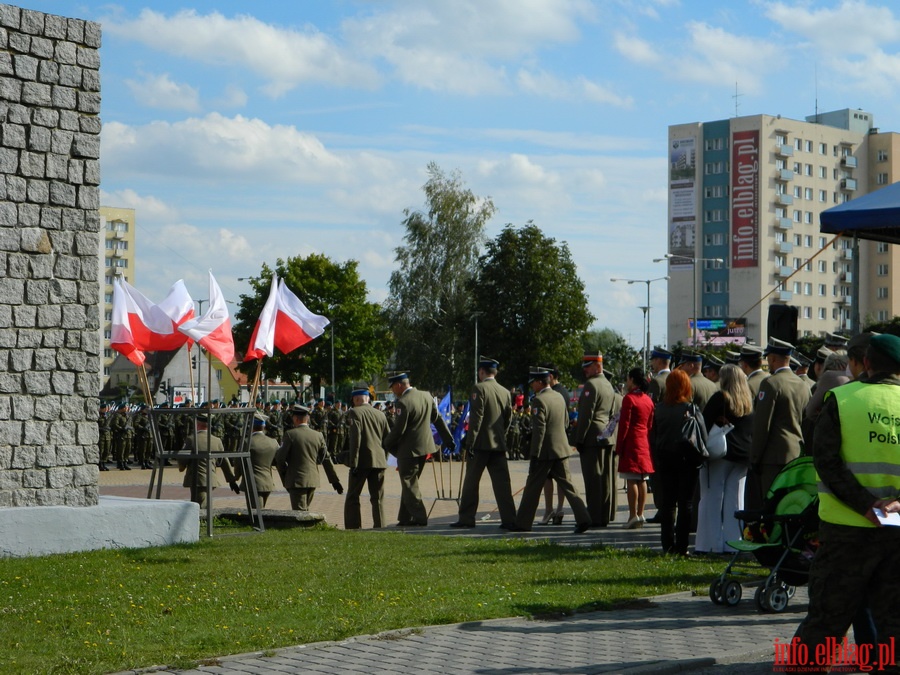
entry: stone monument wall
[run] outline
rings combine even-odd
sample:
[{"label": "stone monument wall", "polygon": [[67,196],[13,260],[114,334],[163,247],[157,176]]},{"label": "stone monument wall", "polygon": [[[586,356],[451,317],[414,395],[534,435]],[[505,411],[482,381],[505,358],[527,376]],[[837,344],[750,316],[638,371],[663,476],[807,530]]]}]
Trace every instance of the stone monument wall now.
[{"label": "stone monument wall", "polygon": [[98,435],[97,418],[102,346],[100,335],[100,220],[98,215],[100,174],[100,25],[0,4],[0,507],[48,505],[92,506],[98,504]]}]

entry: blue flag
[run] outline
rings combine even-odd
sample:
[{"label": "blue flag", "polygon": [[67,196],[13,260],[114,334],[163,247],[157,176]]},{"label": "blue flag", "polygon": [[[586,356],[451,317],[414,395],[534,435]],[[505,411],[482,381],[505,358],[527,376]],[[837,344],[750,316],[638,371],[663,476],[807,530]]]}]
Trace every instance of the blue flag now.
[{"label": "blue flag", "polygon": [[456,454],[459,455],[462,447],[462,442],[465,437],[468,430],[468,425],[470,402],[467,401],[464,407],[461,415],[453,432],[454,441]]},{"label": "blue flag", "polygon": [[[442,417],[449,428],[451,421],[453,407],[451,393],[451,388],[448,387],[447,393],[444,396],[439,403],[437,407],[439,415]],[[443,441],[441,437],[438,433],[434,425],[431,424],[435,444],[441,445]]]}]

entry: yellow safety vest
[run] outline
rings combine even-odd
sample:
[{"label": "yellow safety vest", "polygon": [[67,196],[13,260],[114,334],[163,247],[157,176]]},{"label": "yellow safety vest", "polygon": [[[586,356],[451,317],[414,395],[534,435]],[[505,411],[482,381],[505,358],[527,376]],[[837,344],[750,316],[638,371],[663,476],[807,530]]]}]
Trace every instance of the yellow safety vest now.
[{"label": "yellow safety vest", "polygon": [[[836,399],[841,426],[841,457],[862,486],[876,498],[890,498],[900,495],[900,387],[888,384],[883,385],[854,382],[829,391],[825,398],[832,396]],[[819,515],[821,520],[829,523],[859,527],[876,527],[869,520],[849,507],[834,496],[819,479]]]}]

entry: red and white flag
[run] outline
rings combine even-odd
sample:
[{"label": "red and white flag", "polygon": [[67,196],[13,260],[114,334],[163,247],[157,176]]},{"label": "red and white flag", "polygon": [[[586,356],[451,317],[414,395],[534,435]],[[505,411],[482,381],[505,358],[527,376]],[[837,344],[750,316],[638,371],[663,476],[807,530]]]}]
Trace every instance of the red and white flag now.
[{"label": "red and white flag", "polygon": [[322,334],[329,321],[326,317],[312,313],[303,303],[286,285],[283,280],[279,280],[274,275],[269,297],[261,313],[252,336],[245,361],[260,358],[264,355],[272,356],[275,347],[286,354],[309,342]]},{"label": "red and white flag", "polygon": [[228,364],[234,359],[234,344],[229,315],[225,299],[210,270],[209,275],[209,306],[207,312],[200,317],[189,320],[178,326],[178,330],[197,342],[212,355],[218,357],[224,364]]},{"label": "red and white flag", "polygon": [[164,300],[156,305],[124,280],[116,278],[114,284],[111,340],[111,346],[137,365],[144,362],[144,351],[170,351],[178,349],[187,341],[187,337],[178,331],[177,326],[194,317],[193,303],[181,279],[175,283]]}]

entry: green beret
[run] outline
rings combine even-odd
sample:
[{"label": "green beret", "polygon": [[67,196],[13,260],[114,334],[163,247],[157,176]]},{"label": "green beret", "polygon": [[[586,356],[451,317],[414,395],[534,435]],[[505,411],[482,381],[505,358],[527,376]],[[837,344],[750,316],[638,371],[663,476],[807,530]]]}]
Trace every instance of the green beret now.
[{"label": "green beret", "polygon": [[890,334],[873,335],[870,340],[870,346],[900,365],[900,337]]}]

